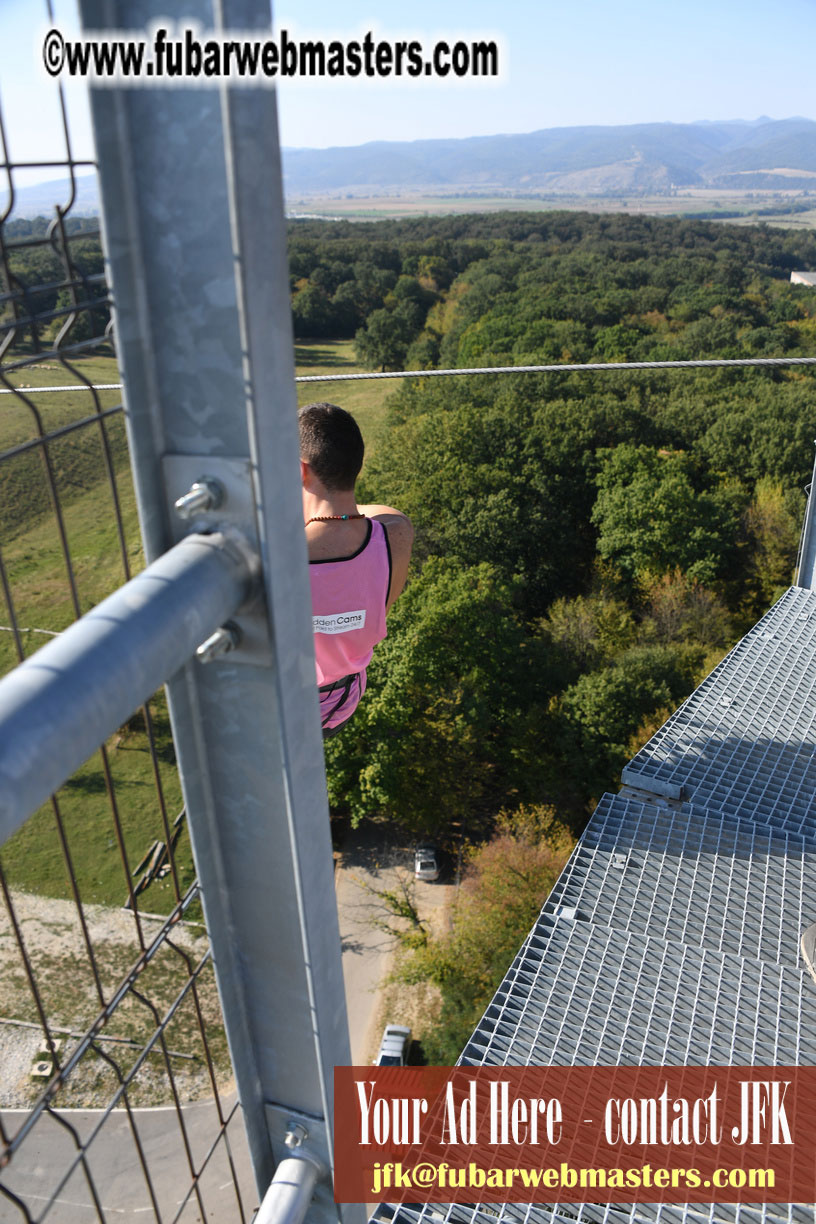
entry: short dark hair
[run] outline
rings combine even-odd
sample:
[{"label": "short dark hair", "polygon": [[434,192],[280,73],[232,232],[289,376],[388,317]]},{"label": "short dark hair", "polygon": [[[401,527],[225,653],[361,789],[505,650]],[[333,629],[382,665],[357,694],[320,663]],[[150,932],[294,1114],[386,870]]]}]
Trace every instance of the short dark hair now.
[{"label": "short dark hair", "polygon": [[360,429],[350,413],[330,402],[317,402],[302,407],[298,414],[301,459],[309,463],[318,478],[328,491],[352,491],[363,463],[364,444]]}]

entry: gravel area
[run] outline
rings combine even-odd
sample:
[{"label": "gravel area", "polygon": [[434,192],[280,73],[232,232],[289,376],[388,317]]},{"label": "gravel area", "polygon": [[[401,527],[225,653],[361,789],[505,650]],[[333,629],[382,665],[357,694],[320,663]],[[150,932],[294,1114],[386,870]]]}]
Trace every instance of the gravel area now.
[{"label": "gravel area", "polygon": [[[82,1033],[102,1008],[74,903],[19,892],[12,894],[12,903],[49,1025]],[[12,924],[4,905],[0,910],[0,1108],[25,1108],[37,1101],[50,1077],[32,1078],[32,1067],[37,1063],[44,1036]],[[149,1007],[128,996],[107,1023],[102,1033],[128,1039],[116,1042],[99,1041],[101,1053],[87,1052],[56,1097],[59,1105],[89,1108],[106,1106],[119,1085],[118,1074],[127,1075],[142,1048],[127,1041],[145,1042],[157,1027]],[[168,1060],[179,1095],[188,1102],[211,1095],[211,1085],[190,994],[166,1033],[167,1061],[161,1052],[150,1054],[134,1080],[128,1096],[134,1105],[158,1105],[172,1102]],[[84,913],[106,1001],[140,953],[133,914],[124,910],[87,904]],[[139,979],[139,988],[163,1016],[189,976],[183,956],[164,946]],[[198,993],[218,1074],[219,1087],[228,1086],[231,1076],[212,970],[208,967],[200,979]],[[197,964],[208,948],[206,936],[200,926],[177,923],[172,932],[173,943]],[[62,1062],[77,1048],[78,1038],[54,1031],[52,1036],[64,1042],[58,1056]],[[142,917],[145,942],[151,943],[161,922]],[[37,1023],[37,1028],[20,1027],[9,1020]]]}]

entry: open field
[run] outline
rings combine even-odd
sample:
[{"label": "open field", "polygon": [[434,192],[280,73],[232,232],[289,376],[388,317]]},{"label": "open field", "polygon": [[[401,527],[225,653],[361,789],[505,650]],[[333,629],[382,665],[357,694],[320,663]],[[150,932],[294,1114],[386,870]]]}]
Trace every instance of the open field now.
[{"label": "open field", "polygon": [[[298,405],[321,400],[328,400],[339,405],[354,415],[364,435],[368,455],[376,450],[385,414],[386,399],[402,385],[401,380],[391,379],[330,383],[298,384]],[[345,374],[364,371],[354,358],[354,342],[350,340],[299,342],[295,348],[296,373],[300,375]]]},{"label": "open field", "polygon": [[[59,632],[73,619],[71,596],[41,449],[35,446],[3,461],[0,497],[0,545],[9,572],[20,625]],[[87,610],[123,582],[124,575],[118,549],[112,494],[107,476],[100,427],[94,423],[49,443],[51,468],[65,524],[72,565],[77,576],[82,611]],[[93,398],[85,389],[36,395],[35,387],[68,385],[71,376],[58,364],[42,364],[11,375],[9,380],[25,394],[26,400],[9,395],[0,396],[0,454],[27,443],[42,431],[51,432],[94,414]],[[298,404],[328,398],[351,411],[360,422],[370,453],[374,452],[384,414],[386,396],[396,390],[397,382],[362,382],[299,384]],[[107,418],[104,426],[115,471],[129,562],[135,571],[142,563],[134,494],[130,475],[123,415]],[[312,375],[360,372],[362,368],[354,359],[352,340],[307,342],[296,347],[297,373]],[[93,383],[116,383],[120,379],[114,359],[97,357],[73,363]],[[101,408],[108,409],[122,402],[120,390],[98,392]],[[0,675],[13,660],[0,630]]]},{"label": "open field", "polygon": [[[108,996],[128,972],[137,954],[132,916],[123,908],[128,892],[101,756],[98,752],[60,788],[56,809],[48,802],[1,848],[0,857],[46,1013],[52,1025],[78,1035],[100,1006],[72,897],[72,869],[89,927],[102,986]],[[70,561],[65,558],[41,447],[20,450],[0,463],[0,553],[14,603],[15,619],[23,651],[28,656],[73,622],[77,613],[69,574],[73,574],[80,612],[89,610],[126,580],[100,425],[94,422],[51,442],[47,450]],[[171,827],[183,804],[164,693],[150,701],[154,758],[142,712],[136,712],[106,743],[112,791],[130,872],[166,833],[161,802]],[[0,913],[0,991],[4,1023],[0,1024],[1,1107],[30,1106],[42,1091],[44,1081],[30,1078],[42,1038],[38,1015],[8,922]],[[86,389],[36,394],[36,387],[70,385],[76,379],[60,363],[45,362],[13,373],[9,379],[24,397],[0,395],[0,455],[94,415],[94,398]],[[164,945],[139,980],[139,992],[162,1014],[186,983],[189,968],[206,952],[207,941],[199,929],[184,922],[174,929],[173,945]],[[188,1102],[211,1094],[192,994],[187,996],[167,1032],[166,1043],[178,1093]],[[137,573],[144,565],[122,413],[106,418],[105,427],[122,521],[128,571]],[[358,382],[299,386],[298,403],[329,397],[355,413],[373,450],[392,383]],[[106,1026],[102,1052],[125,1074],[155,1026],[153,1011],[131,993]],[[114,1066],[97,1053],[87,1054],[60,1094],[61,1105],[92,1108],[106,1103],[119,1084]],[[230,1080],[231,1070],[211,963],[199,978],[198,997],[217,1079],[222,1087]],[[311,375],[358,371],[351,341],[298,345],[298,372]],[[153,1106],[172,1101],[163,1057],[159,1051],[149,1056],[129,1092],[130,1105]],[[139,898],[139,908],[157,914],[170,912],[177,895],[170,875],[154,880]],[[10,610],[0,596],[0,676],[19,661]],[[90,383],[119,383],[115,359],[97,356],[72,363]],[[195,876],[189,837],[183,826],[174,856],[180,892],[185,893]],[[121,404],[120,390],[98,392],[103,410]],[[76,1048],[76,1036],[59,1033],[65,1058]],[[200,904],[193,902],[187,919],[201,918]],[[62,845],[63,837],[70,856],[70,871]]]},{"label": "open field", "polygon": [[[0,547],[24,652],[30,655],[75,620],[74,598],[40,448],[33,448],[5,459],[0,467]],[[50,444],[49,451],[80,610],[86,612],[126,580],[111,492],[98,424],[74,430]],[[88,902],[120,907],[127,895],[101,763],[97,753],[60,789],[59,806],[81,895]],[[107,747],[118,813],[132,870],[155,840],[165,840],[147,734],[141,713],[110,737]],[[25,444],[41,431],[50,432],[94,414],[93,398],[85,389],[36,395],[34,387],[70,385],[72,375],[58,363],[45,363],[16,372],[10,379],[29,399],[0,395],[0,453]],[[69,898],[70,884],[50,803],[34,814],[2,850],[3,869],[14,888],[56,898]],[[396,388],[391,381],[299,385],[298,403],[328,398],[351,410],[360,421],[370,452],[375,449],[387,395]],[[115,474],[130,573],[144,566],[122,414],[107,418],[105,426]],[[165,702],[161,693],[152,702],[158,771],[170,824],[183,806]],[[327,341],[297,345],[297,373],[312,374],[356,372],[352,341]],[[0,676],[19,661],[9,611],[3,599],[0,603]],[[116,383],[120,379],[114,359],[96,356],[72,363],[92,383]],[[170,878],[154,881],[142,898],[147,909],[165,913],[175,900]],[[194,875],[190,845],[185,831],[175,852],[181,887],[185,889]],[[120,391],[99,392],[103,409],[121,403]]]},{"label": "open field", "polygon": [[730,223],[738,225],[753,225],[762,222],[774,228],[784,228],[800,230],[809,230],[816,229],[816,206],[808,210],[789,215],[782,215],[757,218],[749,214],[737,219],[733,219]]},{"label": "open field", "polygon": [[[23,652],[30,655],[76,619],[76,602],[84,613],[126,581],[112,489],[105,461],[100,427],[97,423],[74,430],[50,443],[48,450],[68,556],[63,549],[40,446],[6,458],[1,467],[0,544]],[[67,781],[57,798],[76,879],[84,901],[122,906],[127,893],[106,784],[98,754]],[[165,838],[144,721],[139,713],[109,739],[107,746],[114,794],[131,869],[136,866],[154,840]],[[56,362],[29,367],[10,377],[27,399],[4,395],[0,400],[0,453],[94,414],[93,396],[84,389],[36,395],[35,387],[71,385],[71,373]],[[65,899],[72,888],[51,803],[33,815],[2,848],[3,869],[13,887]],[[123,418],[120,413],[105,422],[122,522],[128,570],[132,573],[143,567],[134,493],[129,470]],[[158,773],[170,822],[183,806],[162,694],[153,703]],[[4,601],[0,608],[0,675],[17,665],[17,650],[11,614]],[[116,383],[119,375],[113,358],[94,357],[73,363],[93,383]],[[168,879],[151,885],[148,908],[167,911],[174,899]],[[186,834],[178,846],[178,867],[183,888],[192,880],[192,860]],[[119,390],[99,392],[103,409],[121,402]]]},{"label": "open field", "polygon": [[763,223],[774,226],[802,229],[816,228],[816,200],[811,204],[798,192],[771,191],[739,192],[719,191],[707,188],[650,196],[605,195],[601,196],[546,194],[524,195],[479,193],[455,195],[403,191],[370,196],[350,194],[340,197],[314,195],[287,199],[287,211],[291,218],[305,217],[341,220],[368,220],[503,211],[521,212],[574,211],[609,214],[621,213],[663,216],[707,217],[743,224]]}]

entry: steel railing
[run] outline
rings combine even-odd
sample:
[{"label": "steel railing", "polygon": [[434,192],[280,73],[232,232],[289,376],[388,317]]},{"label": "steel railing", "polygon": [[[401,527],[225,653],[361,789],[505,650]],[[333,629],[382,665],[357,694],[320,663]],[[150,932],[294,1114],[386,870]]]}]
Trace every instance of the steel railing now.
[{"label": "steel railing", "polygon": [[[339,1217],[330,1188],[332,1068],[349,1054],[322,757],[313,674],[306,565],[294,478],[297,450],[274,100],[264,91],[201,98],[107,94],[94,116],[126,413],[87,361],[112,354],[106,278],[86,266],[99,231],[75,224],[77,173],[91,164],[75,157],[60,90],[63,154],[49,163],[69,184],[44,231],[25,233],[13,221],[27,164],[12,161],[0,112],[5,198],[0,215],[0,479],[0,585],[4,607],[0,654],[0,832],[5,925],[0,925],[0,981],[6,986],[0,1022],[0,1219],[66,1220],[82,1209],[102,1221],[126,1208],[159,1220],[249,1220],[279,1164],[285,1186],[295,1160],[296,1212],[320,1221]],[[149,5],[88,3],[82,11],[86,27],[139,28],[149,19]],[[224,3],[215,17],[202,1],[201,23],[245,30],[269,21],[260,4]],[[177,514],[172,506],[202,476],[217,480],[224,502]],[[49,397],[24,385],[45,366],[84,394]],[[279,203],[271,225],[254,217],[259,160],[266,197]],[[167,258],[167,241],[184,251],[183,290]],[[29,1050],[40,1056],[41,1088],[28,1074]],[[177,754],[192,853],[181,825]],[[164,694],[151,695],[165,681],[174,733],[170,741]],[[135,527],[137,502],[148,565],[145,569]],[[197,920],[202,904],[212,944]]]}]

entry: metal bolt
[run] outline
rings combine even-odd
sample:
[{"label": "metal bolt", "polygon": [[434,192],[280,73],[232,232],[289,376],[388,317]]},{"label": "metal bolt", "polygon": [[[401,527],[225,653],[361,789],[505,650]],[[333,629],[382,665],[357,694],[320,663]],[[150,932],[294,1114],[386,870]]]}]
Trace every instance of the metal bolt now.
[{"label": "metal bolt", "polygon": [[174,507],[179,516],[184,519],[188,519],[198,512],[217,509],[224,499],[224,492],[223,487],[215,478],[205,476],[194,482],[189,491],[174,503]]},{"label": "metal bolt", "polygon": [[288,1148],[293,1150],[301,1146],[308,1137],[308,1131],[301,1123],[289,1121],[285,1139],[285,1143]]},{"label": "metal bolt", "polygon": [[196,649],[196,657],[203,663],[208,663],[238,647],[241,640],[241,632],[237,625],[229,622],[217,630]]}]

